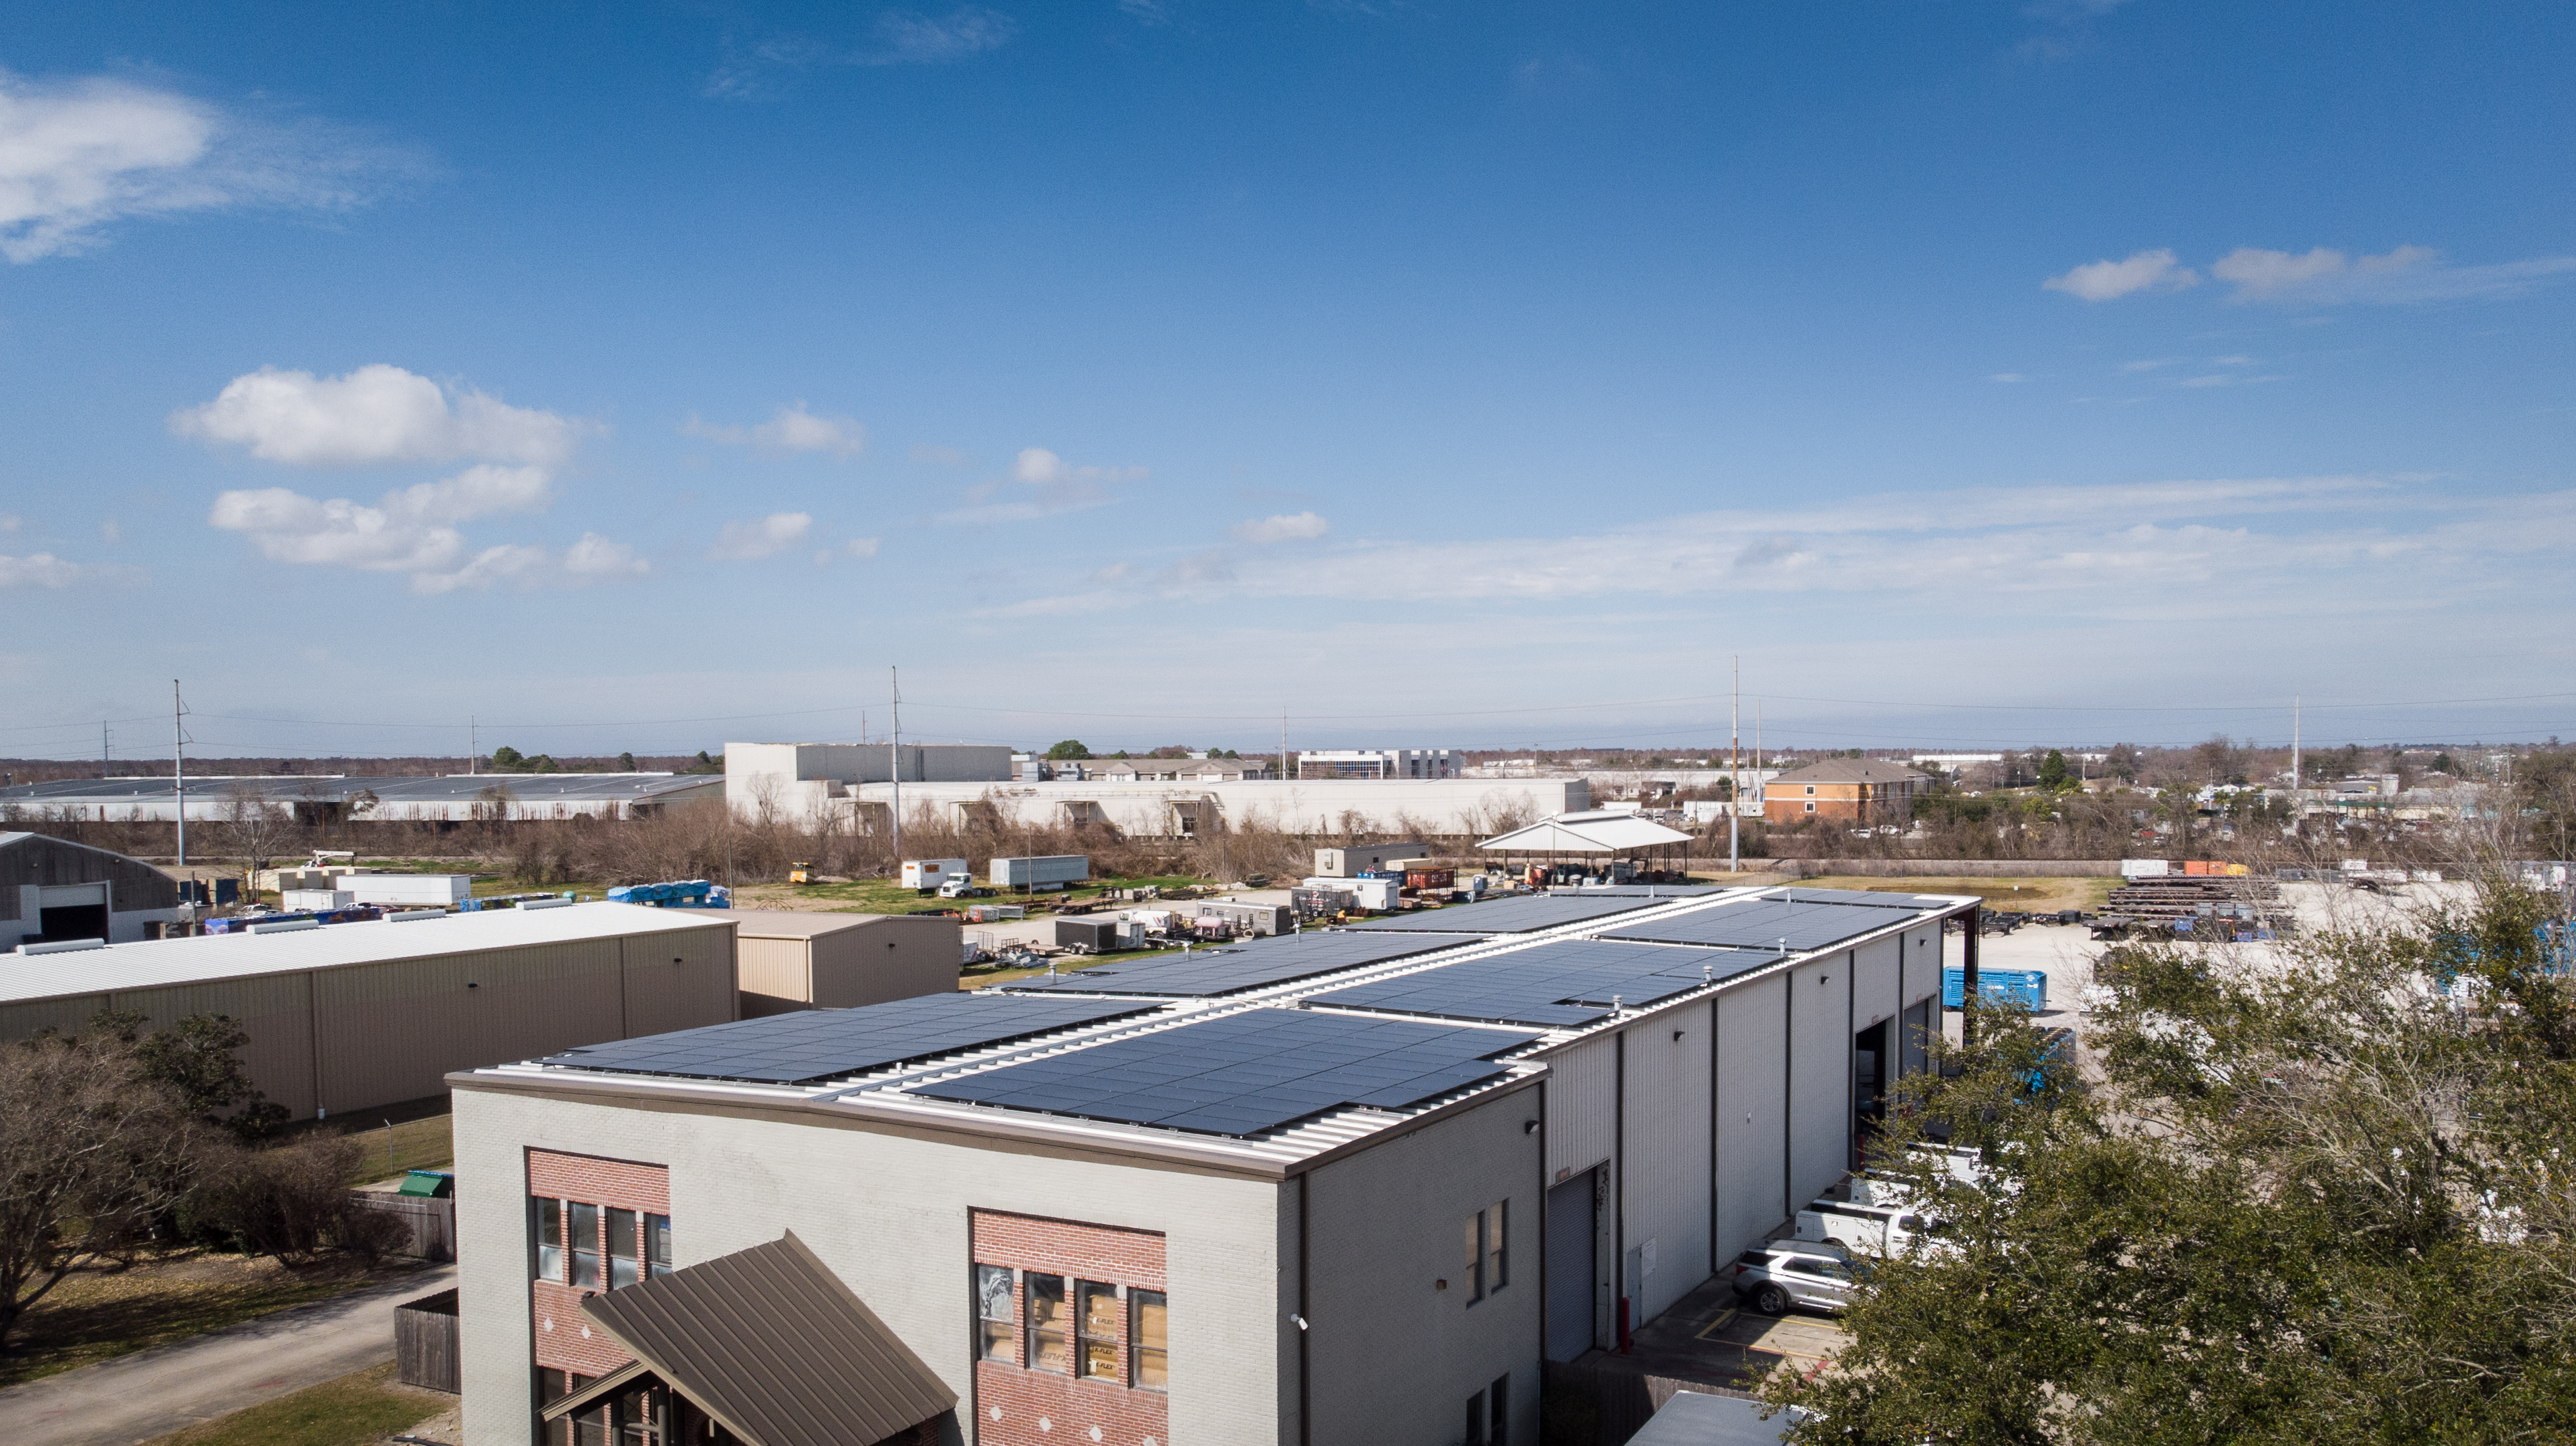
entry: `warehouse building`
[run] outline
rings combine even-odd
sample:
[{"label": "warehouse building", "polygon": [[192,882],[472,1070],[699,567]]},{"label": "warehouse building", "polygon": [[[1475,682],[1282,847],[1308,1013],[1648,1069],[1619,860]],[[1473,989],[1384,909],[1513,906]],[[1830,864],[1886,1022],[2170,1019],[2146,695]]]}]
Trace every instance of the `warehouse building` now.
[{"label": "warehouse building", "polygon": [[[274,810],[307,825],[377,822],[430,823],[636,818],[683,803],[722,798],[723,780],[712,775],[653,773],[486,774],[436,776],[293,775],[246,777],[190,777],[184,780],[184,813],[189,821],[231,821],[247,810]],[[58,780],[0,788],[0,817],[106,822],[173,822],[183,808],[181,788],[169,777]]]},{"label": "warehouse building", "polygon": [[962,932],[954,917],[754,910],[735,914],[742,1018],[754,1018],[812,1008],[848,1008],[955,990],[961,967]]},{"label": "warehouse building", "polygon": [[0,952],[24,945],[92,939],[121,943],[156,936],[163,926],[179,917],[176,881],[147,863],[103,849],[26,832],[0,832]]},{"label": "warehouse building", "polygon": [[592,903],[319,926],[307,920],[230,933],[0,958],[0,1040],[24,1039],[48,1027],[75,1033],[103,1010],[136,1011],[157,1027],[197,1014],[229,1015],[250,1035],[242,1055],[255,1087],[298,1119],[341,1113],[439,1095],[447,1073],[584,1045],[736,1020],[734,921],[723,913]]},{"label": "warehouse building", "polygon": [[[779,1270],[801,1299],[851,1294],[901,1349],[846,1323],[823,1351],[909,1381],[906,1402],[953,1400],[953,1438],[982,1443],[1537,1441],[1543,1364],[1616,1344],[1624,1327],[1660,1313],[1849,1170],[1893,1079],[1920,1067],[1939,992],[1943,918],[1975,909],[1974,899],[1806,890],[1635,890],[1517,897],[933,997],[585,1048],[454,1077],[459,1170],[485,1182],[460,1208],[466,1431],[478,1444],[536,1440],[548,1405],[600,1428],[709,1414],[737,1387],[715,1361],[738,1310],[621,1306],[619,1289]],[[620,1323],[650,1316],[654,1338],[630,1341]]]}]

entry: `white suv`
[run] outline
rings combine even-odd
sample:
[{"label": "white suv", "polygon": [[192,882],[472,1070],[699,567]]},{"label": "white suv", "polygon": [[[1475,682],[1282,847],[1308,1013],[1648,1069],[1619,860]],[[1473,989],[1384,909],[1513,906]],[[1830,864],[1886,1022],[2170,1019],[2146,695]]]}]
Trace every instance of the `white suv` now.
[{"label": "white suv", "polygon": [[1793,1305],[1834,1312],[1845,1308],[1854,1285],[1867,1274],[1867,1266],[1854,1262],[1842,1251],[1816,1248],[1792,1241],[1777,1241],[1743,1252],[1735,1263],[1732,1284],[1740,1298],[1761,1314],[1784,1315]]}]

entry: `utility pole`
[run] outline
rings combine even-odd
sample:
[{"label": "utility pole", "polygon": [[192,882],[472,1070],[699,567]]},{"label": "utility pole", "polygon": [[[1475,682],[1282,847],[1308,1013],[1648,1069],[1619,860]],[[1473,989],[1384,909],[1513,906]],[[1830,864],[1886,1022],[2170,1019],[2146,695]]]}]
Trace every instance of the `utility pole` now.
[{"label": "utility pole", "polygon": [[892,822],[891,839],[898,875],[901,861],[900,740],[900,704],[899,669],[889,666],[892,689],[892,716],[889,751],[890,759],[890,780],[892,784]]},{"label": "utility pole", "polygon": [[183,867],[187,865],[185,818],[184,751],[185,737],[183,719],[186,711],[179,690],[179,681],[173,680],[174,710],[174,784],[176,796],[176,863]]},{"label": "utility pole", "polygon": [[469,777],[476,775],[479,757],[479,723],[475,717],[469,714]]},{"label": "utility pole", "polygon": [[2301,744],[2300,721],[2301,698],[2294,694],[2293,759],[2293,804],[2295,808],[2301,784]]},{"label": "utility pole", "polygon": [[1730,873],[1740,872],[1739,842],[1741,798],[1740,741],[1740,654],[1733,659],[1733,676],[1730,701],[1730,758],[1729,851]]},{"label": "utility pole", "polygon": [[110,777],[110,735],[108,723],[103,720],[101,725],[102,733],[102,770],[100,776],[103,781]]},{"label": "utility pole", "polygon": [[1288,762],[1287,717],[1283,706],[1281,717],[1280,776],[1283,782],[1288,778]]}]

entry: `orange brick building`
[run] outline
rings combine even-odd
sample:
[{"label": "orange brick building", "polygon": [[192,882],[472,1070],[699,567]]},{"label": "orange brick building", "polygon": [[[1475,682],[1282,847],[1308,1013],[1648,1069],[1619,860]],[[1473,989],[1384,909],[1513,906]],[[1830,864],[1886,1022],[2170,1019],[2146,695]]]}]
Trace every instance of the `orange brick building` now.
[{"label": "orange brick building", "polygon": [[1908,822],[1917,793],[1930,784],[1929,776],[1900,764],[1868,759],[1829,759],[1778,775],[1764,787],[1763,819],[1775,824],[1818,818],[1870,825]]}]

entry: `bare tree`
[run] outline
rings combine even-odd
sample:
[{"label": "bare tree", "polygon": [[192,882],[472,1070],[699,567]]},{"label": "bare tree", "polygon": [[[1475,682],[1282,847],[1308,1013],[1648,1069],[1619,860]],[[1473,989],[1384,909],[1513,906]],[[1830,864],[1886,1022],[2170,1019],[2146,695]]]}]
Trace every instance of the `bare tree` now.
[{"label": "bare tree", "polygon": [[222,837],[232,851],[243,858],[254,881],[292,841],[298,832],[291,811],[276,804],[256,784],[238,783],[228,786]]},{"label": "bare tree", "polygon": [[210,1136],[172,1089],[146,1080],[134,1046],[104,1033],[76,1039],[42,1037],[0,1049],[0,1346],[4,1346],[25,1313],[85,1260],[132,1243],[190,1189]]}]

